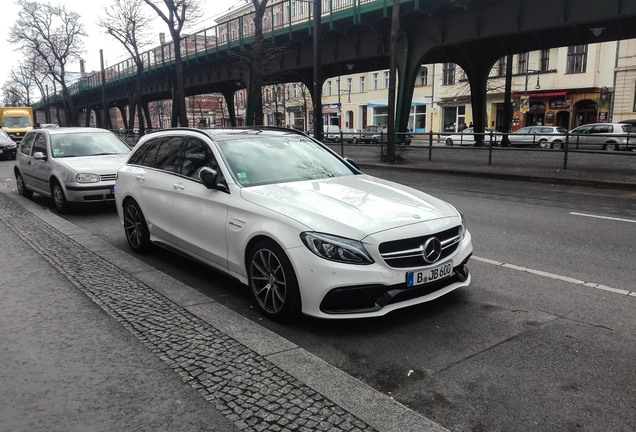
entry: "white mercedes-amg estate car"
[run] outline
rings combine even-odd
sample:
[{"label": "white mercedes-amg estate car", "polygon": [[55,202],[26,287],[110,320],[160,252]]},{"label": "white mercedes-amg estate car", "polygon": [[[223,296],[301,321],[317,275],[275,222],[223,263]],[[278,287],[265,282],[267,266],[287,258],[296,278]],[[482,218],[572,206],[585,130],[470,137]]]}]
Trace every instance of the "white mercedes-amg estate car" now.
[{"label": "white mercedes-amg estate car", "polygon": [[461,213],[451,205],[418,190],[364,174],[351,162],[342,158],[322,144],[300,132],[291,129],[255,127],[238,129],[173,129],[154,132],[143,137],[135,147],[128,161],[118,172],[115,189],[117,211],[130,247],[143,254],[158,245],[177,251],[230,275],[249,286],[257,304],[266,316],[276,319],[290,318],[300,313],[323,318],[352,318],[380,316],[397,309],[433,300],[458,288],[468,286],[471,280],[467,266],[473,247]]}]

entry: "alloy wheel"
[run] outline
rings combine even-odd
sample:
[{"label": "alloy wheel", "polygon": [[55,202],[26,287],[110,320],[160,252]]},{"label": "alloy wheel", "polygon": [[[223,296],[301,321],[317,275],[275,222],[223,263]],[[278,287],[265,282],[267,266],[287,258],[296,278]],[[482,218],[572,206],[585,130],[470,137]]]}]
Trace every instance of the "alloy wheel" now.
[{"label": "alloy wheel", "polygon": [[287,293],[287,282],[285,272],[279,259],[273,251],[266,249],[260,249],[254,255],[251,260],[250,267],[250,280],[252,289],[255,297],[260,307],[268,314],[277,314],[281,312],[285,305]]}]

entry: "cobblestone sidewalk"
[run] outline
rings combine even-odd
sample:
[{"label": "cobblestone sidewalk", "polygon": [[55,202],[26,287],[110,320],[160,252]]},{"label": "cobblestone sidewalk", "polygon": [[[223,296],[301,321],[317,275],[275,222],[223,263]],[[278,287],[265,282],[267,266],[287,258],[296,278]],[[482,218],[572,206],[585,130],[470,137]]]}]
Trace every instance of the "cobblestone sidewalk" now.
[{"label": "cobblestone sidewalk", "polygon": [[0,217],[16,234],[64,275],[77,287],[128,330],[165,362],[190,385],[242,430],[251,431],[375,431],[371,427],[240,343],[221,332],[151,288],[53,228],[29,212],[18,206],[0,193]]}]

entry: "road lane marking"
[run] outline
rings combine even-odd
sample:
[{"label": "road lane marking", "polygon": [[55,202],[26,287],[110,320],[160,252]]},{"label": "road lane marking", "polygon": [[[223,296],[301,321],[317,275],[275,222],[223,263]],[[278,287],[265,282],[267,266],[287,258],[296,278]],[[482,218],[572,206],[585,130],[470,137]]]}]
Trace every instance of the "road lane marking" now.
[{"label": "road lane marking", "polygon": [[614,288],[604,285],[592,282],[588,282],[573,278],[542,271],[519,266],[490,259],[472,255],[472,259],[485,263],[525,272],[557,280],[602,290],[618,294],[636,297],[636,291],[632,292],[627,290]]},{"label": "road lane marking", "polygon": [[629,219],[619,218],[604,216],[587,214],[574,212],[570,212],[569,214],[572,215],[588,217],[602,219],[632,223],[636,223],[636,220]]}]

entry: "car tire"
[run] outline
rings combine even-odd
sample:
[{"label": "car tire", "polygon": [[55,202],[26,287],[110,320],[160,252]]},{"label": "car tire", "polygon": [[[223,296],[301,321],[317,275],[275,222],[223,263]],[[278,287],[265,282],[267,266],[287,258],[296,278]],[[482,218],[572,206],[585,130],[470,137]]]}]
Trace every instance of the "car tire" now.
[{"label": "car tire", "polygon": [[301,299],[297,279],[291,263],[281,247],[271,240],[260,240],[249,251],[247,264],[248,284],[256,302],[262,313],[272,320],[288,320],[299,315],[301,310]]},{"label": "car tire", "polygon": [[372,138],[372,140],[371,140],[373,144],[378,144],[379,141],[378,138],[374,138],[376,137]]},{"label": "car tire", "polygon": [[610,142],[605,144],[604,149],[609,152],[619,151],[619,147],[616,143],[612,143]]},{"label": "car tire", "polygon": [[551,147],[554,149],[559,150],[563,149],[564,148],[564,144],[562,142],[556,141],[554,142],[553,142]]},{"label": "car tire", "polygon": [[51,183],[51,195],[55,208],[59,213],[64,214],[69,212],[69,204],[65,196],[63,189],[58,181],[54,179]]},{"label": "car tire", "polygon": [[355,137],[353,137],[351,141],[352,144],[356,144],[358,143],[358,139]]},{"label": "car tire", "polygon": [[539,147],[542,149],[549,149],[550,147],[550,143],[545,139],[543,139],[539,141]]},{"label": "car tire", "polygon": [[33,192],[27,188],[24,182],[23,178],[19,172],[16,172],[16,180],[17,190],[19,194],[29,199],[31,199],[33,195]]},{"label": "car tire", "polygon": [[445,142],[445,145],[448,146],[453,146],[453,144],[454,144],[452,139],[451,138],[447,138]]},{"label": "car tire", "polygon": [[123,204],[123,214],[125,235],[129,245],[134,252],[142,254],[147,252],[151,249],[152,245],[149,234],[149,230],[144,216],[138,204],[132,199],[127,199]]}]

